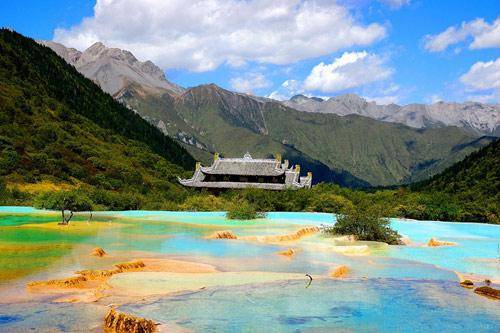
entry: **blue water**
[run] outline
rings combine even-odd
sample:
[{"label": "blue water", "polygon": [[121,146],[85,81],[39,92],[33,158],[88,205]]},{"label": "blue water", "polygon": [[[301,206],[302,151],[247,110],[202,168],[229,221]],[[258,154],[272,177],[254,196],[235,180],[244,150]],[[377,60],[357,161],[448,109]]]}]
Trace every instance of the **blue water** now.
[{"label": "blue water", "polygon": [[145,304],[132,304],[119,307],[123,311],[169,323],[173,322],[182,327],[205,332],[404,332],[430,332],[434,331],[455,332],[498,332],[500,304],[494,301],[487,302],[454,283],[411,280],[374,279],[366,281],[350,281],[328,280],[314,281],[309,288],[305,289],[306,281],[285,282],[262,285],[251,285],[229,288],[214,288],[184,295],[167,297]]},{"label": "blue water", "polygon": [[[96,262],[87,256],[92,247],[101,246],[113,256],[106,259],[110,266],[117,257],[126,258],[137,251],[212,264],[223,271],[265,271],[325,275],[333,265],[344,264],[351,269],[350,280],[316,280],[306,289],[307,280],[210,289],[120,306],[121,310],[196,331],[229,332],[329,332],[333,331],[352,332],[422,332],[431,331],[462,332],[499,332],[500,302],[489,300],[459,286],[453,270],[499,278],[500,274],[500,226],[483,224],[391,219],[392,227],[413,241],[413,246],[385,246],[378,243],[366,242],[372,254],[367,256],[348,256],[328,250],[336,241],[322,235],[307,237],[297,243],[280,245],[228,240],[207,240],[206,236],[218,230],[230,230],[240,236],[280,235],[293,232],[304,226],[336,223],[333,214],[271,212],[265,218],[253,221],[228,221],[224,212],[173,212],[151,211],[94,212],[94,221],[108,221],[122,226],[81,233],[22,226],[28,223],[43,223],[59,218],[28,207],[0,207],[0,245],[10,244],[14,240],[25,247],[15,256],[18,261],[33,260],[34,252],[38,261],[53,263],[44,270],[40,266],[29,280],[52,277],[52,274],[88,268]],[[0,296],[0,331],[79,331],[88,323],[98,328],[104,311],[95,304],[60,304],[38,301],[2,304]],[[457,246],[431,248],[424,246],[431,237],[456,242]],[[292,260],[275,254],[290,247],[299,250]],[[76,216],[72,223],[86,223],[88,212]],[[22,292],[25,288],[14,284],[15,292]],[[60,248],[59,252],[50,251],[46,248]]]}]

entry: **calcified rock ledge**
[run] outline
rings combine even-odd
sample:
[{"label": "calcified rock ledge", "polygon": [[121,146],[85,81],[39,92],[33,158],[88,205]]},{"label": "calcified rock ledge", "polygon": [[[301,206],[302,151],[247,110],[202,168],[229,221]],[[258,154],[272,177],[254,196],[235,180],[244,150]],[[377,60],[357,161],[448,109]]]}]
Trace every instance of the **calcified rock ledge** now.
[{"label": "calcified rock ledge", "polygon": [[138,274],[141,272],[168,272],[192,274],[205,273],[215,273],[219,271],[213,266],[201,263],[167,259],[158,259],[150,258],[115,264],[115,269],[82,270],[75,272],[76,276],[65,278],[31,282],[27,284],[27,288],[30,292],[46,294],[59,294],[61,297],[53,301],[70,303],[81,302],[96,302],[102,298],[111,294],[108,282],[113,276],[121,275],[125,273]]},{"label": "calcified rock ledge", "polygon": [[282,235],[251,236],[236,236],[233,232],[229,230],[217,231],[206,237],[206,239],[236,239],[240,240],[260,242],[269,243],[273,243],[286,242],[298,240],[302,238],[316,233],[320,231],[320,227],[306,227],[300,229],[294,233]]},{"label": "calcified rock ledge", "polygon": [[428,241],[427,246],[431,247],[448,246],[455,246],[458,244],[454,242],[441,241],[433,237]]},{"label": "calcified rock ledge", "polygon": [[290,248],[289,249],[277,252],[277,254],[283,256],[291,258],[292,257],[296,254],[296,251],[294,249]]},{"label": "calcified rock ledge", "polygon": [[493,288],[489,286],[481,286],[483,287],[479,287],[474,290],[475,293],[490,298],[498,300],[500,300],[500,290],[498,289]]},{"label": "calcified rock ledge", "polygon": [[111,308],[106,315],[104,319],[104,332],[109,333],[151,333],[157,331],[155,322],[144,318],[138,317],[123,313],[118,312]]},{"label": "calcified rock ledge", "polygon": [[106,253],[103,248],[98,247],[96,248],[94,248],[91,253],[92,256],[101,257],[105,256],[106,254]]},{"label": "calcified rock ledge", "polygon": [[206,237],[204,238],[209,239],[238,239],[238,238],[233,232],[228,230],[223,230],[225,231],[217,231]]},{"label": "calcified rock ledge", "polygon": [[115,274],[131,271],[146,267],[143,261],[134,261],[133,262],[121,263],[115,265],[116,269],[106,270],[84,270],[75,272],[80,276],[71,277],[62,279],[56,279],[44,281],[36,281],[28,283],[28,288],[40,288],[47,287],[70,288],[81,288],[90,287],[89,282],[108,278]]}]

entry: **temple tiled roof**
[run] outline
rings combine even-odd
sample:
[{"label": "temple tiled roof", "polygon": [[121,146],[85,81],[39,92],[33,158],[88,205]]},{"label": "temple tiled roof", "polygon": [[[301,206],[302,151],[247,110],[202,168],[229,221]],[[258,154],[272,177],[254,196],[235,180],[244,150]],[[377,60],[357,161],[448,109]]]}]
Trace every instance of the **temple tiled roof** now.
[{"label": "temple tiled roof", "polygon": [[[312,182],[312,175],[310,172],[307,177],[300,177],[300,170],[298,165],[294,168],[288,166],[288,160],[281,164],[281,158],[275,159],[253,159],[248,153],[242,158],[219,158],[218,154],[215,155],[213,164],[209,167],[203,167],[198,163],[193,177],[189,179],[179,179],[179,182],[185,186],[191,187],[208,188],[246,188],[250,187],[274,190],[280,190],[288,188],[296,189],[305,187],[310,189]],[[281,179],[281,183],[269,182],[247,182],[247,178],[240,178],[240,181],[230,181],[226,179],[222,180],[220,176],[227,176],[250,176],[271,176],[271,177],[285,175]],[[218,175],[219,181],[213,181],[211,175]]]},{"label": "temple tiled roof", "polygon": [[204,174],[237,175],[244,176],[277,176],[282,175],[286,172],[281,166],[280,162],[275,160],[265,159],[235,158],[226,158],[215,161],[213,165],[209,167],[202,167],[201,170]]}]

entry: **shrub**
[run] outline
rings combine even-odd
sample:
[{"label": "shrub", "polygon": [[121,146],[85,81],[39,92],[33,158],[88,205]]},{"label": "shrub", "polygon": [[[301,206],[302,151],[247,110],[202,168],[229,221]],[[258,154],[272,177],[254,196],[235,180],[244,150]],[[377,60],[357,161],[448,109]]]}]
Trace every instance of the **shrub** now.
[{"label": "shrub", "polygon": [[307,208],[308,211],[321,212],[333,213],[337,213],[348,210],[354,208],[352,202],[348,199],[340,195],[327,193],[323,193],[313,197]]},{"label": "shrub", "polygon": [[79,190],[68,190],[70,191],[46,192],[39,195],[35,198],[34,207],[42,209],[64,210],[81,211],[85,211],[92,210],[93,206],[93,202],[83,191]]},{"label": "shrub", "polygon": [[380,207],[364,205],[359,205],[347,210],[338,216],[336,224],[332,227],[326,230],[328,233],[347,235],[355,235],[359,240],[384,242],[392,245],[399,244],[401,236],[394,230],[390,228],[390,221],[382,216],[384,212]]},{"label": "shrub", "polygon": [[258,212],[254,206],[245,201],[241,201],[233,204],[231,208],[227,211],[226,216],[228,219],[249,220],[254,219],[261,218],[265,217],[265,213]]},{"label": "shrub", "polygon": [[181,210],[196,211],[217,211],[224,210],[224,204],[223,200],[219,197],[210,194],[204,193],[199,194],[201,195],[195,195],[187,198],[184,202],[180,207]]}]

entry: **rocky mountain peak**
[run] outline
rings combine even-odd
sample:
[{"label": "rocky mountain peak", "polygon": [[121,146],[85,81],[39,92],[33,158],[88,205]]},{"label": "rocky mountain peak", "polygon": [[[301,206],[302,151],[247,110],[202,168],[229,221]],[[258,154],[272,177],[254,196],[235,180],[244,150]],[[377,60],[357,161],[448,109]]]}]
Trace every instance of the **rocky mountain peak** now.
[{"label": "rocky mountain peak", "polygon": [[333,100],[339,102],[344,103],[348,105],[363,105],[367,103],[366,99],[363,98],[355,94],[349,93],[350,94],[345,94],[333,97],[328,100]]},{"label": "rocky mountain peak", "polygon": [[141,94],[148,94],[169,93],[175,95],[181,94],[185,89],[167,80],[164,73],[160,68],[150,61],[141,62],[129,51],[116,48],[109,48],[99,41],[95,43],[82,52],[51,41],[41,41],[41,43],[49,47],[73,66],[85,76],[100,85],[103,90],[116,97],[123,94],[128,89],[139,89]]}]

